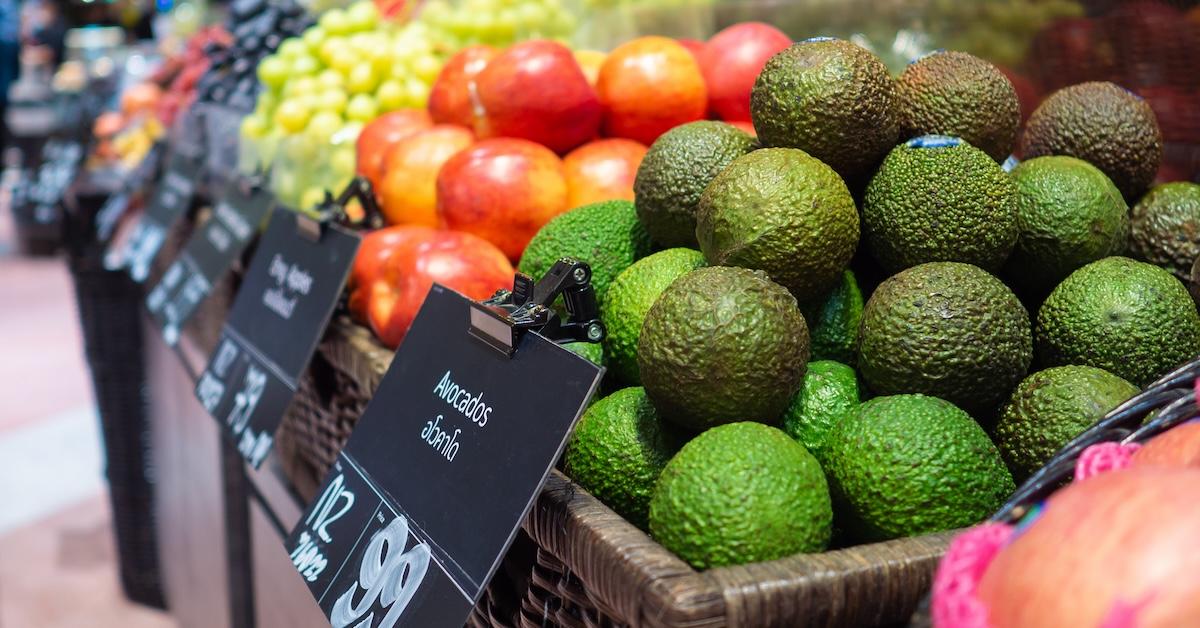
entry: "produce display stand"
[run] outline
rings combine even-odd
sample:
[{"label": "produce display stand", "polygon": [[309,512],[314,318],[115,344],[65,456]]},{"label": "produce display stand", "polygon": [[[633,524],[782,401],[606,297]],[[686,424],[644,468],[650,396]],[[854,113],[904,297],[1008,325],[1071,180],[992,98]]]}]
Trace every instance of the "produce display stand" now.
[{"label": "produce display stand", "polygon": [[[765,563],[697,572],[559,472],[552,474],[523,529],[538,547],[528,586],[517,608],[502,609],[494,602],[487,610],[490,624],[480,621],[478,625],[542,626],[544,621],[563,626],[791,626],[802,625],[867,626],[890,625],[907,619],[930,584],[933,571],[952,534],[938,534],[793,557]],[[278,442],[284,470],[302,496],[312,497],[389,364],[392,353],[377,343],[365,329],[342,317],[334,322],[320,346],[310,372],[280,430]]]}]

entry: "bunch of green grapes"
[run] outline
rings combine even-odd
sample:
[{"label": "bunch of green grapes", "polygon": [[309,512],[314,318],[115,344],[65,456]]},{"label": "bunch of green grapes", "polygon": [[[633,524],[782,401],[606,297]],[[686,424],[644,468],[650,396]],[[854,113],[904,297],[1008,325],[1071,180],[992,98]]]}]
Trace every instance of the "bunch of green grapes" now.
[{"label": "bunch of green grapes", "polygon": [[417,21],[426,25],[434,32],[439,43],[458,48],[481,43],[496,46],[506,46],[517,41],[536,38],[566,40],[575,32],[579,21],[563,0],[461,0],[454,2],[447,0],[431,0],[423,7]]}]

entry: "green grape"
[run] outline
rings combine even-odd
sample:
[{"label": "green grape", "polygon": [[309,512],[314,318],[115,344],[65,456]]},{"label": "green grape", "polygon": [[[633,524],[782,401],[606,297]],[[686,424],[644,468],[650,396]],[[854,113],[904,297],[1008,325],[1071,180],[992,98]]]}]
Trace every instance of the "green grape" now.
[{"label": "green grape", "polygon": [[301,39],[292,37],[285,40],[281,43],[276,53],[280,57],[284,59],[291,60],[307,53],[307,47]]},{"label": "green grape", "polygon": [[338,9],[331,9],[321,16],[318,21],[318,25],[325,30],[328,35],[335,36],[350,34],[353,30],[353,26],[345,11]]},{"label": "green grape", "polygon": [[301,37],[307,48],[310,54],[316,55],[319,51],[323,43],[326,39],[327,35],[324,29],[319,26],[312,26],[305,31]]},{"label": "green grape", "polygon": [[322,68],[321,63],[314,57],[308,54],[304,54],[293,59],[291,65],[290,71],[293,76],[309,76],[317,74]]},{"label": "green grape", "polygon": [[362,0],[351,5],[346,11],[346,16],[352,30],[360,32],[372,31],[379,25],[379,12],[370,0]]},{"label": "green grape", "polygon": [[346,109],[346,118],[351,121],[368,122],[373,119],[378,115],[378,106],[373,97],[367,94],[358,94],[351,97]]},{"label": "green grape", "polygon": [[274,123],[283,130],[288,133],[296,133],[302,130],[306,125],[310,116],[311,112],[302,102],[295,100],[285,100],[279,104],[274,113]]},{"label": "green grape", "polygon": [[340,114],[344,112],[349,100],[347,93],[340,88],[324,88],[321,93],[317,94],[316,108],[323,111],[330,111]]},{"label": "green grape", "polygon": [[432,83],[437,77],[443,65],[439,59],[430,54],[426,54],[415,58],[412,65],[413,72],[422,80],[428,83]]},{"label": "green grape", "polygon": [[288,78],[290,67],[288,61],[278,56],[273,55],[267,57],[262,60],[256,70],[257,76],[261,83],[272,90],[277,90],[281,88]]},{"label": "green grape", "polygon": [[340,115],[331,111],[319,111],[311,116],[304,131],[310,140],[321,145],[325,145],[329,144],[334,134],[342,127],[344,122]]},{"label": "green grape", "polygon": [[346,87],[352,95],[373,93],[378,84],[378,75],[373,64],[369,63],[361,63],[352,68],[346,78]]},{"label": "green grape", "polygon": [[407,99],[408,95],[403,84],[399,80],[393,79],[389,79],[380,83],[375,96],[380,112],[388,112],[403,108],[408,104]]},{"label": "green grape", "polygon": [[332,69],[324,69],[316,77],[317,82],[323,89],[342,88],[345,84],[345,79],[340,73]]}]

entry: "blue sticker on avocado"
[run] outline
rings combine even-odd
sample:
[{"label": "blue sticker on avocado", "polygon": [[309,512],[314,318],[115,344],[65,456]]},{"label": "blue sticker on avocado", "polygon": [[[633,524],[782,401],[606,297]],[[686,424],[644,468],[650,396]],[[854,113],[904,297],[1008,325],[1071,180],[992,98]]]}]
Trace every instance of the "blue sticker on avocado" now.
[{"label": "blue sticker on avocado", "polygon": [[803,40],[803,43],[810,43],[832,41],[834,41],[838,38],[827,36],[818,36],[814,37],[811,37],[807,39]]},{"label": "blue sticker on avocado", "polygon": [[1015,155],[1010,155],[1002,164],[1002,169],[1006,172],[1010,172],[1016,167],[1020,164],[1020,160],[1015,157]]},{"label": "blue sticker on avocado", "polygon": [[912,148],[938,148],[958,146],[961,142],[960,138],[944,135],[926,135],[909,140],[906,145]]},{"label": "blue sticker on avocado", "polygon": [[943,48],[939,48],[927,52],[912,58],[911,59],[908,64],[911,65],[925,59],[926,58],[937,54],[944,53],[946,50]]}]

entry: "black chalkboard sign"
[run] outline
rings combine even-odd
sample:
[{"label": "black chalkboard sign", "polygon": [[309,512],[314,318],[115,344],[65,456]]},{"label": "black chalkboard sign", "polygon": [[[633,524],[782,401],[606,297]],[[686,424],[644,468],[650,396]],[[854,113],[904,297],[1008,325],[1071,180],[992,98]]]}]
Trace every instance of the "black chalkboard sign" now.
[{"label": "black chalkboard sign", "polygon": [[532,331],[521,335],[512,357],[470,334],[470,300],[435,284],[320,493],[286,541],[293,563],[333,626],[411,627],[461,627],[507,550],[602,375],[602,369]]},{"label": "black chalkboard sign", "polygon": [[147,278],[151,264],[164,243],[168,231],[189,209],[201,170],[200,162],[181,153],[173,153],[145,212],[128,240],[123,244],[124,248],[119,257],[123,265],[127,267],[131,278],[140,283]]},{"label": "black chalkboard sign", "polygon": [[216,283],[242,254],[258,231],[259,226],[273,204],[273,198],[269,191],[252,181],[240,179],[228,185],[222,199],[214,205],[209,219],[194,233],[158,283],[147,296],[145,304],[161,330],[164,339],[170,346],[177,343],[181,327],[210,293]]},{"label": "black chalkboard sign", "polygon": [[276,208],[260,241],[229,314],[216,349],[196,385],[195,394],[210,415],[217,419],[251,465],[260,466],[273,444],[273,436],[294,393],[339,298],[360,241],[359,236],[330,223],[309,231],[301,229],[303,219],[291,210]]},{"label": "black chalkboard sign", "polygon": [[116,231],[117,226],[128,210],[133,200],[154,177],[165,149],[163,142],[157,142],[147,153],[139,165],[129,172],[120,188],[110,195],[97,213],[94,221],[97,242],[108,243]]}]

